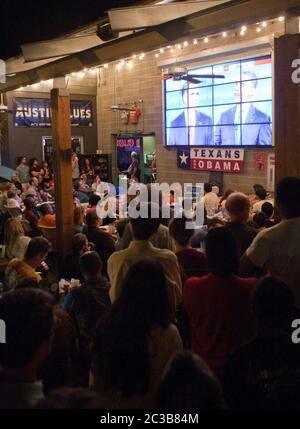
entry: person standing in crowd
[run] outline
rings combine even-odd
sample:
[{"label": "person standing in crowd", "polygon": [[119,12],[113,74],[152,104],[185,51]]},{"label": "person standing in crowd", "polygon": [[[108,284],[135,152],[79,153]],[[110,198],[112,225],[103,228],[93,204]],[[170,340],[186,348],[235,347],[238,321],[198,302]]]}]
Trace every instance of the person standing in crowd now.
[{"label": "person standing in crowd", "polygon": [[74,322],[79,332],[79,343],[81,367],[81,372],[87,383],[90,365],[90,353],[92,341],[98,324],[105,314],[110,305],[109,290],[109,282],[102,274],[102,262],[97,252],[91,252],[89,251],[82,254],[78,260],[78,264],[81,272],[82,284],[78,287],[70,289],[64,300],[63,307],[69,314]]},{"label": "person standing in crowd", "polygon": [[79,165],[79,161],[76,153],[74,152],[73,151],[71,160],[72,170],[72,177],[73,181],[75,181],[79,179],[80,175]]},{"label": "person standing in crowd", "polygon": [[290,334],[284,329],[288,326],[293,310],[293,294],[285,284],[268,276],[261,279],[255,287],[252,297],[257,329],[256,337],[248,343],[235,350],[229,359],[226,367],[224,381],[224,392],[229,406],[235,409],[298,409],[300,402],[300,356],[299,345],[293,343]]},{"label": "person standing in crowd", "polygon": [[258,268],[263,269],[271,275],[276,278],[283,281],[293,291],[295,299],[295,305],[300,309],[300,285],[299,285],[300,271],[300,179],[293,177],[285,177],[277,184],[276,191],[276,202],[278,210],[283,220],[272,228],[268,228],[260,232],[245,253],[241,261],[241,265],[240,270],[241,274],[246,276],[253,273]]},{"label": "person standing in crowd", "polygon": [[158,262],[148,260],[139,262],[130,267],[123,281],[119,298],[112,306],[107,316],[99,325],[93,349],[93,357],[91,369],[90,384],[93,389],[99,392],[106,402],[106,408],[154,408],[155,395],[159,381],[167,364],[174,354],[182,349],[182,343],[177,328],[171,323],[172,317],[168,295],[168,289],[163,269]]},{"label": "person standing in crowd", "polygon": [[20,208],[20,198],[18,198],[16,193],[14,191],[10,190],[8,190],[7,193],[7,197],[6,206],[9,208]]},{"label": "person standing in crowd", "polygon": [[195,277],[188,279],[183,289],[183,302],[189,316],[192,328],[192,350],[204,359],[218,378],[222,380],[224,367],[229,355],[234,348],[252,337],[254,328],[251,306],[251,293],[256,280],[255,278],[244,279],[237,276],[239,265],[239,261],[235,239],[227,228],[217,228],[210,231],[207,236],[206,246],[209,274],[200,278]]},{"label": "person standing in crowd", "polygon": [[254,228],[247,225],[247,221],[249,220],[250,206],[250,202],[248,197],[242,193],[236,192],[228,197],[226,201],[226,209],[230,216],[230,221],[226,224],[226,228],[233,234],[237,242],[238,250],[239,257],[241,257],[252,242],[256,236],[258,231]]},{"label": "person standing in crowd", "polygon": [[30,175],[31,178],[36,177],[42,174],[43,172],[41,168],[38,163],[38,160],[36,158],[32,158],[30,161],[30,167],[29,171]]},{"label": "person standing in crowd", "polygon": [[160,224],[160,219],[151,215],[160,209],[153,203],[145,203],[141,205],[141,213],[145,214],[136,218],[130,218],[130,222],[132,227],[134,239],[127,249],[116,252],[108,259],[108,272],[111,283],[110,296],[113,303],[121,295],[123,281],[130,267],[135,263],[142,260],[151,260],[159,262],[163,266],[169,289],[169,293],[170,301],[174,315],[177,305],[181,302],[182,292],[182,285],[178,261],[175,254],[169,250],[155,248],[151,243],[151,237],[157,230]]},{"label": "person standing in crowd", "polygon": [[22,185],[23,191],[25,191],[29,183],[30,177],[29,170],[29,166],[27,165],[27,161],[26,157],[22,156],[23,157],[20,157],[18,161],[18,165],[16,169],[18,175],[21,183]]},{"label": "person standing in crowd", "polygon": [[10,259],[15,258],[23,259],[27,248],[30,241],[30,237],[26,237],[24,234],[24,230],[22,225],[20,221],[16,218],[11,218],[6,221],[5,227],[5,235],[4,240],[6,256]]},{"label": "person standing in crowd", "polygon": [[71,280],[72,278],[82,280],[82,276],[80,270],[79,264],[79,260],[82,255],[89,250],[89,244],[86,236],[81,233],[77,233],[72,237],[71,244],[71,252],[63,259],[62,266],[59,278]]},{"label": "person standing in crowd", "polygon": [[207,214],[208,216],[212,216],[216,213],[217,213],[219,205],[219,198],[216,193],[212,192],[212,185],[209,183],[204,183],[204,195],[203,199],[205,210],[206,208]]},{"label": "person standing in crowd", "polygon": [[133,151],[132,153],[131,151],[131,163],[128,168],[127,170],[121,172],[122,174],[126,174],[128,175],[130,179],[134,180],[135,182],[139,182],[139,165],[137,153]]},{"label": "person standing in crowd", "polygon": [[31,278],[36,279],[37,283],[41,281],[41,277],[39,273],[36,272],[36,269],[40,267],[42,263],[46,258],[50,249],[50,244],[46,238],[40,237],[36,237],[31,239],[27,247],[24,258],[23,260],[19,259],[14,259],[9,262],[5,271],[4,278],[4,290],[9,291],[13,290],[16,286],[22,279],[30,277]]},{"label": "person standing in crowd", "polygon": [[100,229],[100,220],[97,215],[96,210],[87,213],[86,218],[86,224],[83,228],[83,234],[85,234],[89,242],[95,243],[95,249],[99,255],[103,264],[103,275],[107,276],[107,263],[108,259],[115,250],[115,244],[114,240],[111,235],[104,231]]},{"label": "person standing in crowd", "polygon": [[159,385],[156,397],[156,408],[160,410],[203,410],[222,409],[226,408],[220,384],[204,360],[195,354],[189,351],[184,351],[176,354],[169,363]]},{"label": "person standing in crowd", "polygon": [[53,308],[54,303],[52,297],[44,291],[28,288],[14,291],[2,297],[0,301],[0,319],[6,321],[6,343],[0,345],[0,409],[20,409],[31,408],[40,400],[44,398],[42,381],[38,381],[38,372],[41,365],[49,353],[51,349],[53,334],[54,319]]},{"label": "person standing in crowd", "polygon": [[194,234],[194,229],[186,227],[187,223],[191,221],[184,216],[180,217],[174,218],[170,221],[169,227],[170,235],[174,239],[175,243],[175,250],[179,263],[182,268],[186,278],[197,276],[199,277],[207,273],[207,264],[206,255],[202,252],[192,248],[191,245],[191,239]]}]

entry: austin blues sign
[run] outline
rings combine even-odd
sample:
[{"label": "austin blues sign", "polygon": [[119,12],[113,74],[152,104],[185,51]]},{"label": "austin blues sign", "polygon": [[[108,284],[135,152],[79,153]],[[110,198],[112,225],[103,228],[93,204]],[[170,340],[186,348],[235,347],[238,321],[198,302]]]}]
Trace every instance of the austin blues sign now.
[{"label": "austin blues sign", "polygon": [[182,149],[178,150],[177,163],[179,168],[198,171],[215,171],[233,173],[240,173],[243,171],[244,151],[243,149],[221,149],[199,148],[190,148],[186,149]]},{"label": "austin blues sign", "polygon": [[[13,99],[14,119],[14,127],[51,127],[51,100],[42,98],[28,98],[16,97]],[[92,114],[92,102],[83,100],[78,101],[74,100],[70,100],[70,112],[71,126],[75,127],[82,126],[87,126],[91,127],[93,125]]]}]

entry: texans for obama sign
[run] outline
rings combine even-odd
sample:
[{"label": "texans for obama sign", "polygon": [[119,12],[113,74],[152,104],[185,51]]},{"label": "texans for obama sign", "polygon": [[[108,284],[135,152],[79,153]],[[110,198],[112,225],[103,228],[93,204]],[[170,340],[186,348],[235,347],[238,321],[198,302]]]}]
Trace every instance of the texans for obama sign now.
[{"label": "texans for obama sign", "polygon": [[177,159],[179,168],[198,171],[217,171],[231,173],[240,173],[243,171],[244,149],[221,149],[199,148],[189,148],[187,149],[178,149],[178,155]]}]

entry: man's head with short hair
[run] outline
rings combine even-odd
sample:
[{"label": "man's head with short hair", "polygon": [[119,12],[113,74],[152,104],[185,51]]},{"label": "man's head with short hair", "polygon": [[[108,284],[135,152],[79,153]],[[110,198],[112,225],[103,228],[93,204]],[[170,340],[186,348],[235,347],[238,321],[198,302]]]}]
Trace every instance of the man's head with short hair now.
[{"label": "man's head with short hair", "polygon": [[86,252],[80,257],[79,262],[80,269],[81,273],[86,281],[100,277],[102,272],[103,265],[100,257],[98,253],[94,251],[89,251],[87,252]]},{"label": "man's head with short hair", "polygon": [[89,206],[93,207],[97,206],[98,203],[101,199],[99,195],[95,194],[91,194],[89,198]]},{"label": "man's head with short hair", "polygon": [[88,241],[86,235],[81,233],[77,233],[72,237],[71,244],[72,249],[74,253],[82,254],[83,253],[88,250]]},{"label": "man's head with short hair", "polygon": [[27,210],[29,210],[33,208],[34,206],[34,199],[31,197],[26,197],[23,202],[24,202],[24,205]]},{"label": "man's head with short hair", "polygon": [[39,209],[42,215],[44,216],[48,214],[52,214],[52,210],[49,204],[42,204]]},{"label": "man's head with short hair", "polygon": [[285,177],[277,184],[276,191],[276,203],[281,215],[287,219],[291,218],[300,217],[300,179],[293,177]]},{"label": "man's head with short hair", "polygon": [[253,221],[255,225],[257,228],[261,228],[265,227],[266,223],[266,217],[264,213],[262,212],[257,212],[259,213],[255,213],[255,215],[253,217]]},{"label": "man's head with short hair", "polygon": [[235,238],[227,227],[223,227],[221,228],[215,228],[210,230],[207,235],[206,240],[206,251],[208,264],[210,272],[218,276],[225,277],[237,274],[239,266],[239,260],[236,241]]},{"label": "man's head with short hair", "polygon": [[206,182],[205,184],[204,182],[204,190],[205,194],[211,192],[212,192],[212,185],[210,183]]},{"label": "man's head with short hair", "polygon": [[249,218],[250,204],[249,198],[244,194],[239,192],[234,192],[236,193],[233,193],[227,198],[225,206],[227,210],[231,217],[231,221],[246,222],[247,222],[248,218]]},{"label": "man's head with short hair", "polygon": [[255,195],[261,200],[265,200],[267,196],[267,192],[264,187],[260,186],[261,187],[256,187],[255,190]]},{"label": "man's head with short hair", "polygon": [[53,308],[54,302],[52,297],[47,293],[38,289],[26,288],[22,288],[11,292],[3,296],[0,301],[0,319],[4,320],[6,324],[6,343],[0,345],[0,364],[4,369],[20,369],[24,370],[30,368],[36,372],[50,350],[53,331]]},{"label": "man's head with short hair", "polygon": [[100,224],[100,220],[97,214],[96,210],[90,210],[86,215],[86,223],[88,227],[98,227]]},{"label": "man's head with short hair", "polygon": [[252,296],[253,305],[258,327],[262,328],[277,329],[283,329],[285,328],[289,318],[293,313],[294,300],[292,291],[281,281],[269,276],[267,276],[260,279],[257,283],[253,291],[253,298]]},{"label": "man's head with short hair", "polygon": [[175,217],[170,221],[169,226],[169,231],[171,236],[179,246],[188,246],[192,237],[194,233],[194,229],[190,228],[186,228],[186,226],[189,221],[185,216],[181,216],[183,217]]},{"label": "man's head with short hair", "polygon": [[7,193],[7,198],[10,199],[14,198],[16,197],[16,193],[14,191],[10,190],[8,190]]},{"label": "man's head with short hair", "polygon": [[268,202],[264,202],[261,208],[261,212],[265,213],[266,219],[270,219],[273,215],[274,211],[274,207],[273,207],[272,203]]},{"label": "man's head with short hair", "polygon": [[137,240],[149,240],[152,235],[157,231],[162,220],[158,217],[152,217],[154,212],[159,212],[159,206],[154,203],[142,203],[140,206],[141,212],[147,214],[147,217],[140,216],[135,219],[130,217],[130,221],[132,226],[134,238]]},{"label": "man's head with short hair", "polygon": [[30,241],[26,250],[24,259],[33,267],[36,268],[40,266],[40,265],[44,260],[46,258],[51,246],[49,242],[46,238],[42,237],[35,237],[30,240]]}]

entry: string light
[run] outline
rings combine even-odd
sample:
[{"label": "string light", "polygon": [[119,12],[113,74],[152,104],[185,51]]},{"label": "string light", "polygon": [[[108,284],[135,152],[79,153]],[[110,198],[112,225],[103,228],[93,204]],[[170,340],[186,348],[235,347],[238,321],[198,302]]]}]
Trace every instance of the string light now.
[{"label": "string light", "polygon": [[178,44],[177,47],[179,49],[183,48],[182,47],[181,44]]},{"label": "string light", "polygon": [[256,30],[258,33],[261,32],[261,28],[259,26]]},{"label": "string light", "polygon": [[193,44],[195,45],[199,44],[198,43],[197,39],[194,39]]},{"label": "string light", "polygon": [[84,72],[87,72],[89,70],[86,68],[84,68]]},{"label": "string light", "polygon": [[207,37],[204,38],[204,43],[208,43],[208,41],[209,41]]},{"label": "string light", "polygon": [[128,61],[127,60],[126,65],[129,69],[132,69],[133,68],[133,64],[132,61]]},{"label": "string light", "polygon": [[223,38],[227,37],[227,32],[223,32],[222,35]]},{"label": "string light", "polygon": [[246,32],[247,28],[246,26],[242,26],[241,30],[242,32]]},{"label": "string light", "polygon": [[185,47],[188,46],[188,42],[186,41],[185,40],[183,44]]},{"label": "string light", "polygon": [[104,68],[107,69],[109,67],[108,64],[104,64]]},{"label": "string light", "polygon": [[174,53],[174,48],[171,48],[170,51],[172,53]]},{"label": "string light", "polygon": [[72,77],[75,77],[76,75],[75,71],[74,73],[73,71],[71,74]]},{"label": "string light", "polygon": [[157,52],[155,55],[155,58],[158,58],[159,56],[159,54]]},{"label": "string light", "polygon": [[281,22],[284,21],[284,17],[282,16],[281,15],[278,19],[280,23]]},{"label": "string light", "polygon": [[164,53],[164,49],[162,47],[160,50],[160,53]]},{"label": "string light", "polygon": [[137,55],[135,54],[131,57],[134,59],[138,58],[137,57]]},{"label": "string light", "polygon": [[265,27],[263,28],[267,27],[267,25],[266,21],[263,21],[262,23],[262,27]]}]

